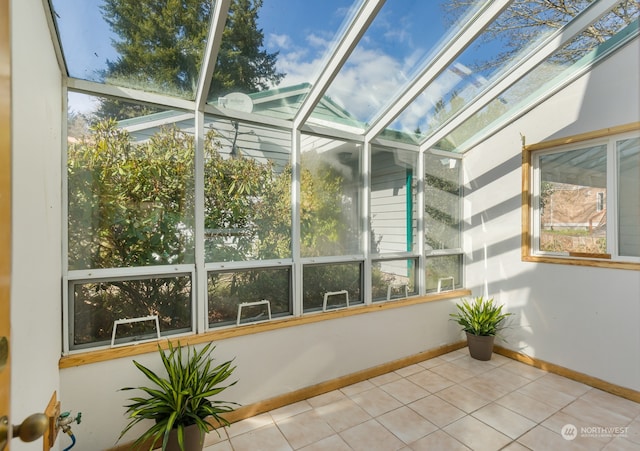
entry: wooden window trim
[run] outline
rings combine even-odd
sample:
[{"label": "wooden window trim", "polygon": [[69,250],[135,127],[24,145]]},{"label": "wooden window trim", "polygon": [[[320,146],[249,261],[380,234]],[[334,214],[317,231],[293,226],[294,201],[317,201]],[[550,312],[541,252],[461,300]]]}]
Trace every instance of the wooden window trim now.
[{"label": "wooden window trim", "polygon": [[611,254],[583,254],[575,253],[566,257],[540,256],[532,255],[531,238],[531,222],[532,218],[531,211],[532,207],[531,202],[531,178],[532,156],[533,152],[582,142],[640,130],[640,121],[627,124],[557,139],[550,140],[530,145],[523,144],[522,151],[522,200],[521,211],[522,223],[521,246],[521,259],[526,262],[547,263],[597,267],[631,270],[640,270],[640,263],[617,261],[611,260]]},{"label": "wooden window trim", "polygon": [[291,327],[300,326],[313,323],[409,306],[450,299],[454,299],[472,295],[469,289],[459,289],[441,293],[412,297],[367,305],[356,306],[341,310],[317,313],[309,313],[299,317],[288,317],[267,322],[254,324],[249,324],[237,327],[212,330],[202,333],[193,335],[176,337],[164,337],[159,341],[145,343],[108,349],[101,349],[62,356],[59,361],[59,368],[63,369],[144,354],[157,352],[158,345],[163,349],[168,349],[168,341],[175,345],[178,341],[183,345],[194,345]]}]

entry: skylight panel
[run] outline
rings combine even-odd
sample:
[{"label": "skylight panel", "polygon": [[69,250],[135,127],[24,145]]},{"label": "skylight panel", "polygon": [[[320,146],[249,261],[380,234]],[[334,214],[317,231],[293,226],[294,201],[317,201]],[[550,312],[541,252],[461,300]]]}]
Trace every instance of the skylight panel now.
[{"label": "skylight panel", "polygon": [[137,0],[52,0],[52,6],[69,76],[74,78],[169,95],[194,100],[213,7],[213,1],[187,0],[179,2],[153,2]]},{"label": "skylight panel", "polygon": [[[342,29],[348,25],[360,0],[330,0],[319,2],[310,2],[295,0],[270,0],[264,2],[260,8],[237,12],[232,1],[229,11],[208,97],[208,103],[216,108],[263,114],[279,118],[292,119],[302,104],[322,69]],[[257,33],[247,33],[245,24],[253,21],[257,26]]]},{"label": "skylight panel", "polygon": [[[544,98],[550,96],[570,80],[578,76],[609,53],[613,49],[621,46],[640,33],[637,7],[625,20],[620,20],[619,11],[615,10],[606,15],[566,44],[533,70],[468,119],[434,146],[438,149],[459,152],[463,152],[471,148],[486,136],[500,128],[501,126],[514,120]],[[606,34],[603,33],[594,38],[594,30],[604,28],[608,30]],[[630,19],[634,22],[626,24]]]},{"label": "skylight panel", "polygon": [[[425,89],[415,101],[391,124],[389,128],[407,133],[418,132],[423,139],[454,116],[486,88],[492,82],[520,61],[527,57],[531,49],[558,29],[562,27],[588,6],[589,2],[573,2],[569,10],[546,8],[532,8],[521,0],[514,2],[498,16],[494,22],[443,72],[431,83]],[[448,20],[454,20],[460,3],[449,1],[444,7]]]},{"label": "skylight panel", "polygon": [[448,0],[429,1],[413,0],[387,1],[329,88],[327,96],[363,124],[369,123],[394,96],[397,92],[411,80],[419,68],[423,67],[441,43],[445,43],[457,24],[466,18],[472,9],[470,5],[459,8],[457,20],[447,23],[443,19],[443,6]]}]

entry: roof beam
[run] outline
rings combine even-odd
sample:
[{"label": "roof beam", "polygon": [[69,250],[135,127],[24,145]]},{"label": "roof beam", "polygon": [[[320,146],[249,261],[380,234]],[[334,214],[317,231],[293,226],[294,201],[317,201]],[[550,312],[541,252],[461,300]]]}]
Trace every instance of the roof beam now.
[{"label": "roof beam", "polygon": [[216,0],[214,3],[214,10],[212,15],[208,37],[204,56],[199,76],[196,97],[196,109],[202,112],[206,103],[210,88],[213,74],[222,40],[222,36],[225,26],[230,4],[230,0]]},{"label": "roof beam", "polygon": [[301,125],[305,123],[318,103],[326,92],[330,84],[335,78],[340,70],[375,17],[384,4],[386,0],[364,0],[360,7],[338,41],[325,66],[303,102],[294,119],[294,129],[299,129]]},{"label": "roof beam", "polygon": [[126,101],[151,104],[156,105],[164,109],[169,108],[188,110],[193,112],[195,103],[193,101],[151,92],[134,89],[74,78],[68,78],[67,83],[67,87],[72,90],[93,96],[100,95],[110,97],[120,98]]},{"label": "roof beam", "polygon": [[409,82],[403,92],[389,103],[387,107],[377,118],[372,121],[371,126],[367,132],[366,139],[370,140],[381,132],[412,102],[417,98],[427,85],[432,82],[465,50],[512,1],[513,0],[496,0],[486,2],[484,6],[474,13],[471,18],[464,23],[447,44],[442,47],[423,69],[419,75]]},{"label": "roof beam", "polygon": [[467,104],[455,115],[446,121],[420,144],[421,149],[428,149],[445,137],[519,80],[590,25],[619,4],[619,0],[602,0],[591,5],[563,27],[559,29],[524,56],[518,61],[513,63],[509,69],[493,82],[482,90],[471,102]]}]

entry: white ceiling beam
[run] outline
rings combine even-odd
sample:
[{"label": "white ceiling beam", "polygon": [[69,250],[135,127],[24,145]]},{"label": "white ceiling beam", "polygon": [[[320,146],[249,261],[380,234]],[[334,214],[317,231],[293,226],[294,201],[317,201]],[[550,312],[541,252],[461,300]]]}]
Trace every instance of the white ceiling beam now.
[{"label": "white ceiling beam", "polygon": [[199,76],[196,97],[196,107],[198,111],[202,111],[207,100],[218,55],[222,40],[222,36],[226,23],[228,12],[230,5],[230,0],[216,0],[214,3],[214,8],[211,20],[209,32],[204,56]]},{"label": "white ceiling beam", "polygon": [[129,101],[157,105],[165,109],[168,107],[173,108],[193,111],[195,103],[192,101],[165,95],[112,85],[73,78],[69,78],[67,82],[68,89],[94,96],[101,95],[118,98]]},{"label": "white ceiling beam", "polygon": [[420,144],[420,148],[426,150],[432,147],[484,107],[554,53],[557,50],[561,48],[595,21],[610,11],[618,4],[620,0],[602,0],[592,4],[570,22],[555,32],[518,61],[512,63],[510,69],[481,91],[474,100],[467,104],[451,118],[445,122]]},{"label": "white ceiling beam", "polygon": [[400,95],[392,101],[386,109],[372,121],[371,126],[367,132],[366,139],[370,140],[381,132],[412,102],[424,91],[425,87],[435,80],[488,26],[513,0],[496,0],[488,2],[471,17],[462,24],[459,30],[455,33],[450,41],[439,50],[435,57],[431,59],[418,76],[411,80]]},{"label": "white ceiling beam", "polygon": [[305,123],[350,55],[385,2],[385,0],[364,0],[360,7],[338,41],[326,64],[294,118],[294,129],[299,129],[301,125]]},{"label": "white ceiling beam", "polygon": [[42,1],[49,30],[51,35],[51,39],[59,66],[63,76],[68,76],[69,74],[61,43],[57,24],[54,20],[53,16],[57,14],[48,0],[44,0]]}]

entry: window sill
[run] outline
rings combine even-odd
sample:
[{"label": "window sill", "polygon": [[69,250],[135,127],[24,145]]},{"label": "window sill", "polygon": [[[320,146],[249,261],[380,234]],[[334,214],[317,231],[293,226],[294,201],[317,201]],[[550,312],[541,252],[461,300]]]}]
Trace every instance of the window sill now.
[{"label": "window sill", "polygon": [[182,345],[193,345],[285,328],[374,312],[443,300],[458,298],[471,295],[471,291],[466,288],[441,293],[407,298],[384,302],[352,307],[345,309],[321,313],[306,314],[301,317],[287,317],[257,324],[249,324],[225,329],[211,330],[201,334],[171,338],[171,337],[164,338],[160,341],[109,349],[90,351],[64,356],[59,360],[59,368],[61,369],[90,364],[121,358],[156,352],[159,344],[165,350],[169,340],[175,345],[179,340]]},{"label": "window sill", "polygon": [[615,269],[636,270],[636,271],[640,270],[640,263],[630,262],[613,261],[605,259],[570,258],[562,257],[538,256],[523,256],[522,261],[527,262],[546,263],[570,265],[581,266],[586,266],[606,268]]}]

